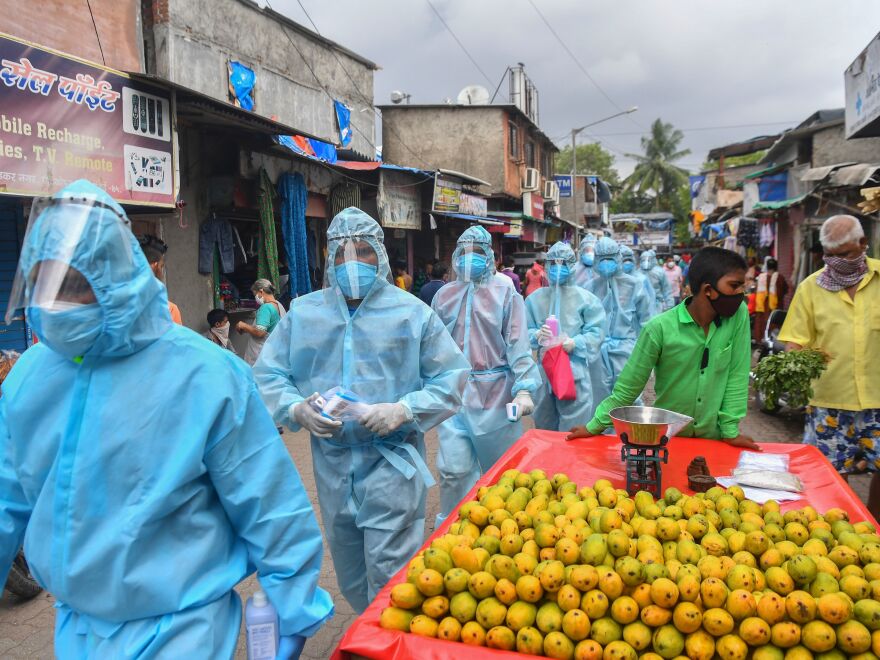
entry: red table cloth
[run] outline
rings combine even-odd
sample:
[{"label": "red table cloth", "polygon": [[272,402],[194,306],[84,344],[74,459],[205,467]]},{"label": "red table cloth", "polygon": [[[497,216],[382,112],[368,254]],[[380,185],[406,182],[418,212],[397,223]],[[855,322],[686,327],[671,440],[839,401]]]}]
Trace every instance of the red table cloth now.
[{"label": "red table cloth", "polygon": [[[531,430],[523,435],[480,480],[463,501],[472,500],[478,487],[493,483],[508,469],[530,470],[542,468],[551,478],[554,473],[564,473],[579,486],[590,485],[600,478],[609,479],[616,488],[625,488],[625,476],[620,457],[621,444],[617,436],[601,436],[565,442],[565,433]],[[379,593],[367,610],[351,625],[332,656],[333,660],[344,660],[358,656],[379,660],[429,660],[497,658],[523,658],[524,654],[473,646],[383,629],[378,625],[381,611],[390,605],[390,591],[393,586],[405,580],[406,568],[410,558],[406,558],[402,569]],[[811,505],[821,513],[838,506],[849,512],[851,521],[874,521],[861,501],[816,447],[798,444],[760,443],[763,452],[789,455],[791,472],[800,478],[804,485],[803,500],[781,504],[783,510]],[[694,456],[704,456],[714,476],[730,475],[742,450],[719,441],[688,438],[674,438],[668,443],[669,463],[662,466],[662,489],[673,486],[688,494],[686,468]],[[435,537],[444,535],[457,516],[452,514],[426,543],[426,548]]]}]

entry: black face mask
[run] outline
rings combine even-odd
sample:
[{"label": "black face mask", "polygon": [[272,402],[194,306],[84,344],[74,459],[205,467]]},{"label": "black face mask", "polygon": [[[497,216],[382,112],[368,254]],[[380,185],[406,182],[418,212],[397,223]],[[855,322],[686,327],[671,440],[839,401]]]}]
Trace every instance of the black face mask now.
[{"label": "black face mask", "polygon": [[744,300],[744,294],[722,294],[716,290],[719,295],[717,299],[710,299],[710,303],[713,308],[719,317],[726,318],[732,317],[740,307]]}]

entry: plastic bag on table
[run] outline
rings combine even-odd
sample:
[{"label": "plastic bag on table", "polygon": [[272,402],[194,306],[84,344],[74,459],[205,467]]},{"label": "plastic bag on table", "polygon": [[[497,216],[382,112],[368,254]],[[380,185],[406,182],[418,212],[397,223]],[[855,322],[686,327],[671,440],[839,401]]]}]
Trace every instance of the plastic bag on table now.
[{"label": "plastic bag on table", "polygon": [[340,387],[334,387],[321,395],[312,405],[316,410],[329,419],[341,421],[359,421],[367,410],[369,406],[361,401],[359,397],[350,390]]},{"label": "plastic bag on table", "polygon": [[784,472],[788,472],[790,463],[790,457],[786,454],[777,454],[748,451],[741,451],[735,470],[742,470]]},{"label": "plastic bag on table", "polygon": [[801,492],[803,489],[803,485],[800,479],[795,475],[788,472],[783,472],[767,470],[752,470],[734,469],[733,476],[738,484],[742,486],[749,486],[759,488],[781,490],[792,492]]}]

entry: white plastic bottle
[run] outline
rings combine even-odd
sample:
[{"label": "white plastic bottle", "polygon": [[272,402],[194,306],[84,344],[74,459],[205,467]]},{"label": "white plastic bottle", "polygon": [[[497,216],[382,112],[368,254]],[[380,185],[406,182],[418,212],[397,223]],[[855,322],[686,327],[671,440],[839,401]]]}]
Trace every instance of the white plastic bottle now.
[{"label": "white plastic bottle", "polygon": [[277,612],[274,607],[269,601],[264,591],[258,590],[246,601],[245,616],[248,660],[274,660],[277,654],[279,639],[279,629]]}]

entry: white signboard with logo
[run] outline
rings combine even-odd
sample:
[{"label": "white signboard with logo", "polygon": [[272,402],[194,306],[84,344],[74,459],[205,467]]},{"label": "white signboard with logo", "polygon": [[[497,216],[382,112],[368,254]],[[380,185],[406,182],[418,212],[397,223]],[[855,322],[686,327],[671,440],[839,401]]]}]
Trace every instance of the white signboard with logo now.
[{"label": "white signboard with logo", "polygon": [[382,225],[387,228],[417,230],[421,230],[421,199],[420,186],[416,184],[414,178],[402,172],[383,170],[381,174],[377,202],[378,213]]},{"label": "white signboard with logo", "polygon": [[876,136],[880,135],[880,84],[880,34],[878,34],[859,55],[845,71],[845,134],[847,138]]}]

